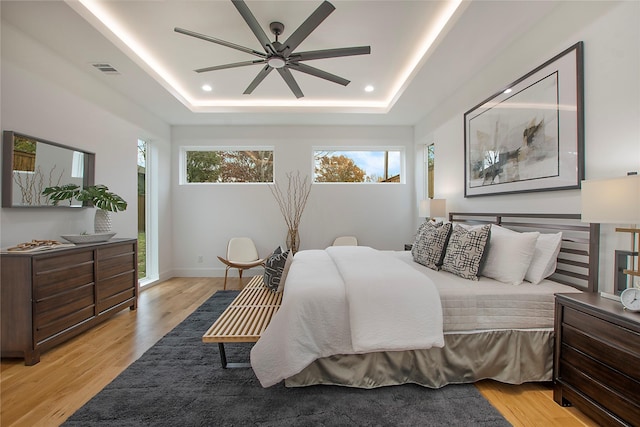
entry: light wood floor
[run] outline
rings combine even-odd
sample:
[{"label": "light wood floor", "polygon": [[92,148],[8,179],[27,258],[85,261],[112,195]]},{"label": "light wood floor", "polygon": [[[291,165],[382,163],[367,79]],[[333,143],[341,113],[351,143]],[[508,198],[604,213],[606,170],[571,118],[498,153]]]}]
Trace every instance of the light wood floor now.
[{"label": "light wood floor", "polygon": [[[40,363],[27,368],[21,360],[2,359],[0,374],[0,426],[58,426],[163,336],[177,325],[217,290],[222,288],[222,278],[174,278],[141,292],[137,311],[124,310],[116,316],[68,342],[42,354]],[[597,426],[574,408],[564,408],[553,402],[551,389],[548,385],[534,384],[512,386],[490,381],[483,381],[477,385],[484,396],[515,426]],[[240,288],[237,277],[228,281],[228,289]]]}]

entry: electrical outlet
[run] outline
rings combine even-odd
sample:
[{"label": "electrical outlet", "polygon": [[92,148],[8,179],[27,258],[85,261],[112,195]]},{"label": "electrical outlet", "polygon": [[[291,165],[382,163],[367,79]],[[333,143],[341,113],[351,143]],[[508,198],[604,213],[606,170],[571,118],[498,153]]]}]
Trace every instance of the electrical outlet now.
[{"label": "electrical outlet", "polygon": [[203,257],[202,255],[198,255],[197,260],[198,263],[203,263]]}]

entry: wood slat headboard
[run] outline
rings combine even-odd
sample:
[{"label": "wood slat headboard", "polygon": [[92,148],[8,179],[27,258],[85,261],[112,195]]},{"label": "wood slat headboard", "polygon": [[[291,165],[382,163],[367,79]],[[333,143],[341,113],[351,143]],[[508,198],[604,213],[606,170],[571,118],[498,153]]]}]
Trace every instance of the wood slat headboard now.
[{"label": "wood slat headboard", "polygon": [[448,220],[454,223],[479,224],[493,223],[519,232],[536,231],[543,233],[553,233],[562,232],[562,242],[556,270],[549,279],[588,292],[596,292],[598,288],[599,264],[600,224],[594,223],[582,223],[580,214],[514,214],[492,213],[470,213],[450,212]]}]

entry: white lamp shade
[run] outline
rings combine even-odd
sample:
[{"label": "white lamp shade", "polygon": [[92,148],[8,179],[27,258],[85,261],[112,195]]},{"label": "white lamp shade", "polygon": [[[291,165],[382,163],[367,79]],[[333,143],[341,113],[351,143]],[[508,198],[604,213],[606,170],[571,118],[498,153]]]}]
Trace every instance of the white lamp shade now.
[{"label": "white lamp shade", "polygon": [[581,197],[582,205],[581,216],[583,222],[598,223],[631,224],[640,224],[640,175],[632,175],[624,177],[609,179],[582,181],[581,190]]},{"label": "white lamp shade", "polygon": [[419,210],[419,217],[431,218],[442,217],[446,216],[446,199],[428,199],[420,201]]}]

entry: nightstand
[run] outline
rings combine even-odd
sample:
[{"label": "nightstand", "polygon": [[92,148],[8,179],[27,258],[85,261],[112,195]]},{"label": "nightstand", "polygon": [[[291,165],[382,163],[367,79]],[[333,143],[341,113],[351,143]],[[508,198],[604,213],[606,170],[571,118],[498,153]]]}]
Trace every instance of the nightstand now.
[{"label": "nightstand", "polygon": [[640,331],[640,313],[625,312],[620,302],[603,298],[593,292],[581,294],[557,294],[555,310],[554,387],[554,401],[564,406],[574,406],[602,425],[640,425]]}]

